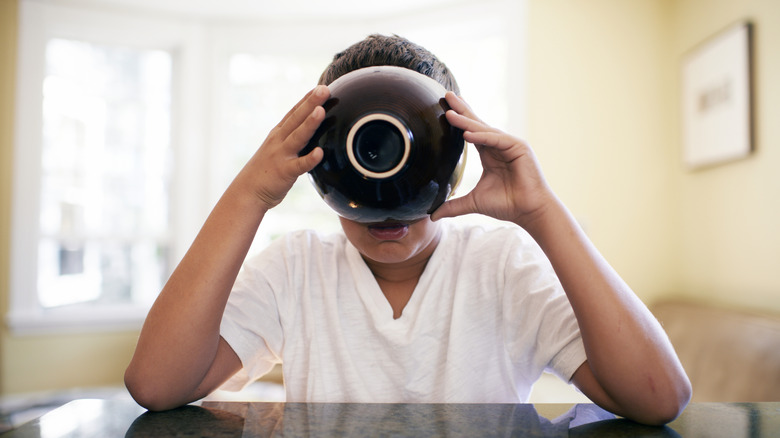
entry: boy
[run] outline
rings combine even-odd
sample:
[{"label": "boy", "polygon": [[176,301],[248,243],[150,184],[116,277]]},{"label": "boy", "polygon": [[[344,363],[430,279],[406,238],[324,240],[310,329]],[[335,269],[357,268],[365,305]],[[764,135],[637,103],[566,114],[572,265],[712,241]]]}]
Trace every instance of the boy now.
[{"label": "boy", "polygon": [[[545,181],[529,145],[482,122],[457,94],[457,85],[446,67],[426,50],[403,39],[373,35],[336,56],[321,78],[323,85],[352,70],[375,65],[398,65],[434,77],[447,88],[448,122],[465,131],[465,140],[476,145],[484,172],[472,193],[446,202],[429,217],[413,223],[362,224],[341,218],[344,235],[325,236],[303,231],[278,240],[239,270],[266,211],[279,204],[297,178],[318,165],[324,153],[318,147],[303,157],[298,156],[325,116],[322,105],[329,97],[327,86],[317,86],[285,116],[227,189],[151,309],[125,377],[127,387],[140,404],[152,410],[169,409],[201,398],[230,380],[229,386],[242,386],[283,361],[287,401],[382,402],[525,402],[533,383],[545,368],[572,382],[594,402],[615,413],[648,424],[662,424],[676,418],[690,398],[690,384],[661,326],[595,249]],[[438,220],[470,213],[484,214],[512,224],[493,230],[452,226]]]}]

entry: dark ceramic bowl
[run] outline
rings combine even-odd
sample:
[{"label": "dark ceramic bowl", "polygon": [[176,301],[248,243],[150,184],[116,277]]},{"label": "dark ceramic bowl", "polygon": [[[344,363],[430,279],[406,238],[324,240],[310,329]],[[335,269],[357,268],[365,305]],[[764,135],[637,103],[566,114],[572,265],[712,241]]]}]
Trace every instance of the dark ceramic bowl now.
[{"label": "dark ceramic bowl", "polygon": [[324,201],[341,216],[357,222],[371,223],[389,220],[412,221],[425,217],[441,205],[452,193],[462,176],[465,160],[463,132],[447,123],[444,112],[449,108],[444,98],[445,90],[438,82],[422,74],[401,67],[382,66],[365,68],[348,73],[329,85],[331,97],[324,105],[326,117],[301,154],[306,154],[319,145],[324,151],[324,159],[309,175]]}]

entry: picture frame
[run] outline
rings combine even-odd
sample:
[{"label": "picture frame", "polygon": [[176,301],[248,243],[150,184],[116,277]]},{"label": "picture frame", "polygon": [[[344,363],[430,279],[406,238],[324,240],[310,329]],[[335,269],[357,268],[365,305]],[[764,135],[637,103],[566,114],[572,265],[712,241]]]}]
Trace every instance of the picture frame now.
[{"label": "picture frame", "polygon": [[743,158],[751,154],[754,149],[753,116],[753,92],[752,65],[753,25],[748,21],[741,21],[716,34],[683,56],[681,66],[682,74],[681,85],[683,145],[683,162],[688,169],[697,169]]}]

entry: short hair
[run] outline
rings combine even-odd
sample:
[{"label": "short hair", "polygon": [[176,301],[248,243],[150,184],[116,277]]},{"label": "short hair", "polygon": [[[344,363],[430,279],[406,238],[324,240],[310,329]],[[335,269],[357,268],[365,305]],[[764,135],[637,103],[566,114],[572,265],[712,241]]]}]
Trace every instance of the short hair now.
[{"label": "short hair", "polygon": [[460,95],[459,88],[454,76],[444,63],[425,48],[397,35],[387,36],[376,34],[372,34],[365,39],[336,54],[319,79],[319,84],[328,85],[340,77],[350,72],[361,68],[387,65],[407,68],[418,72],[432,78],[438,82],[446,89]]}]

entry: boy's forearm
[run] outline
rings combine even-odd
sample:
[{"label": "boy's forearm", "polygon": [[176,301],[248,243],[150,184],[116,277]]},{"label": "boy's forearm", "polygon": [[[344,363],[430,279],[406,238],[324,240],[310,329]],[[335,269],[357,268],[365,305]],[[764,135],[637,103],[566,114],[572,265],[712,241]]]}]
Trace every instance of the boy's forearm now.
[{"label": "boy's forearm", "polygon": [[126,373],[126,381],[131,392],[147,393],[146,388],[158,388],[166,393],[174,405],[189,402],[197,391],[215,357],[220,343],[219,328],[226,303],[237,274],[266,211],[258,205],[252,194],[243,190],[235,181],[221,198],[207,219],[192,245],[166,284],[149,313],[141,333],[135,353]]},{"label": "boy's forearm", "polygon": [[[568,211],[558,199],[554,199],[530,221],[521,224],[537,241],[550,260],[561,282],[574,311],[582,334],[590,370],[600,386],[609,398],[604,404],[615,403],[614,409],[624,415],[652,422],[663,421],[652,421],[654,410],[663,411],[667,417],[676,405],[682,409],[691,394],[688,380],[662,328],[646,307],[598,252]],[[665,415],[658,413],[659,419]]]},{"label": "boy's forearm", "polygon": [[126,385],[136,400],[148,407],[164,408],[187,402],[208,392],[240,367],[240,361],[219,335],[220,322],[233,284],[265,213],[280,203],[299,176],[315,167],[324,155],[320,147],[303,156],[298,155],[324,118],[325,112],[321,105],[329,98],[328,87],[318,86],[301,99],[272,131],[235,179],[214,208],[191,247],[174,272],[150,311],[141,333],[135,354],[125,374]]}]

